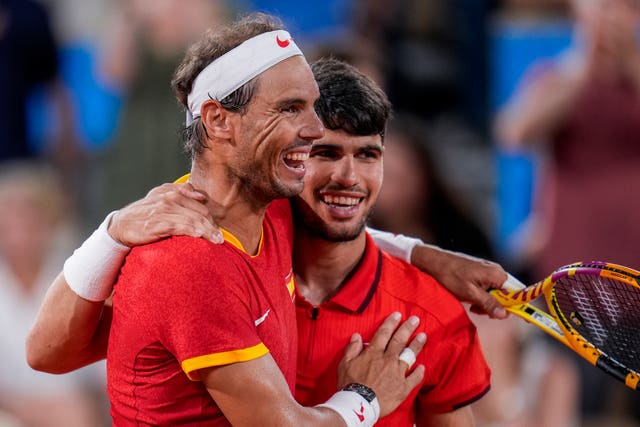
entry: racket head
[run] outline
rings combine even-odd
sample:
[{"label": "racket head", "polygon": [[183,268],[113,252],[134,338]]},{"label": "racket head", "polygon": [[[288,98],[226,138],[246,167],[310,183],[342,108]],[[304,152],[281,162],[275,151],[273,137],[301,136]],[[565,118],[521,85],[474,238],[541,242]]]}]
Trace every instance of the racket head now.
[{"label": "racket head", "polygon": [[552,284],[544,290],[550,312],[557,320],[571,348],[592,364],[622,381],[631,389],[638,389],[640,366],[640,286],[638,280],[639,275],[633,276],[637,271],[630,268],[602,262],[576,263],[560,268],[549,277]]}]

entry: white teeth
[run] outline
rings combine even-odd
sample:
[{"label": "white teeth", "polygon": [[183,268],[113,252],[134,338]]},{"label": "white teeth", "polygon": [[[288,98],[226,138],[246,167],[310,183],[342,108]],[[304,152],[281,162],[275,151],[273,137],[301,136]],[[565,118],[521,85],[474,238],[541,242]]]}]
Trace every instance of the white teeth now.
[{"label": "white teeth", "polygon": [[354,206],[358,204],[360,200],[360,198],[341,196],[337,196],[325,195],[323,197],[323,201],[328,204],[332,204],[348,206]]},{"label": "white teeth", "polygon": [[284,158],[288,160],[299,161],[306,161],[309,157],[308,153],[289,153],[284,156]]}]

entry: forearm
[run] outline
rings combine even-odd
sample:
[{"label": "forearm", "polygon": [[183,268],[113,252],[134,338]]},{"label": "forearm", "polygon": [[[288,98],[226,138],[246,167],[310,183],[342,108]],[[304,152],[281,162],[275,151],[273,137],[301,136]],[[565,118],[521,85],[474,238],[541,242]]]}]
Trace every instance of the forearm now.
[{"label": "forearm", "polygon": [[460,300],[470,303],[491,316],[497,318],[504,318],[507,314],[497,301],[485,291],[490,288],[500,288],[504,283],[507,277],[506,272],[498,264],[461,253],[449,251],[435,246],[422,243],[419,239],[368,229],[369,232],[380,247],[391,255],[403,259],[433,277]]},{"label": "forearm", "polygon": [[29,365],[34,369],[51,373],[62,373],[71,371],[101,359],[105,357],[111,317],[111,308],[101,301],[97,302],[88,301],[80,297],[70,289],[62,273],[60,273],[51,286],[46,294],[39,312],[27,338],[26,345],[26,354]]},{"label": "forearm", "polygon": [[439,273],[447,270],[453,258],[463,257],[472,260],[478,260],[475,258],[464,254],[452,252],[432,245],[421,244],[423,245],[417,245],[412,249],[410,260],[411,264],[423,271],[435,277],[439,276]]},{"label": "forearm", "polygon": [[115,241],[106,231],[112,214],[110,214],[100,226],[64,263],[64,272],[58,275],[47,292],[26,343],[27,360],[31,367],[37,370],[53,373],[68,372],[101,359],[105,358],[111,319],[111,307],[104,302],[111,295],[115,277],[129,249]]},{"label": "forearm", "polygon": [[[320,427],[343,427],[347,425],[341,416],[334,410],[323,407],[303,407],[295,401],[280,371],[269,354],[260,358],[245,362],[201,370],[200,374],[210,394],[232,425],[236,426],[295,427],[299,426]],[[368,421],[358,425],[371,426],[374,421],[369,416]],[[246,409],[250,401],[251,411]],[[359,404],[353,408],[360,410]]]},{"label": "forearm", "polygon": [[[359,334],[353,334],[338,368],[338,383],[343,388],[324,403],[313,408],[303,407],[296,402],[277,364],[269,353],[253,360],[221,366],[200,369],[198,373],[209,393],[230,423],[235,426],[327,426],[370,427],[382,416],[388,415],[401,404],[424,378],[424,365],[414,366],[412,372],[406,371],[412,365],[400,356],[407,349],[417,355],[422,351],[427,336],[421,332],[413,337],[420,320],[412,316],[401,324],[401,314],[396,312],[387,317],[374,334],[366,348]],[[247,411],[247,405],[251,405],[251,411]]]}]

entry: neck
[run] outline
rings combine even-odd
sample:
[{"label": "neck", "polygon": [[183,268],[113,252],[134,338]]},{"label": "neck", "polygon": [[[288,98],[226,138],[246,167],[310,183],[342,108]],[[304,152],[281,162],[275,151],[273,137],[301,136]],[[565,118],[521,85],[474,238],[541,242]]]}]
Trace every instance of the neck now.
[{"label": "neck", "polygon": [[263,222],[266,209],[270,200],[258,200],[251,194],[249,189],[236,179],[232,179],[226,174],[224,165],[205,166],[194,162],[190,179],[191,184],[198,190],[206,193],[208,198],[206,205],[213,219],[217,225],[235,236],[242,245],[246,252],[252,255],[256,254],[258,250]]},{"label": "neck", "polygon": [[305,230],[298,229],[295,234],[293,264],[293,269],[295,273],[297,289],[304,298],[312,304],[319,305],[331,298],[341,287],[357,266],[364,254],[366,243],[366,237],[364,230],[356,239],[346,242],[331,242],[311,235]]}]

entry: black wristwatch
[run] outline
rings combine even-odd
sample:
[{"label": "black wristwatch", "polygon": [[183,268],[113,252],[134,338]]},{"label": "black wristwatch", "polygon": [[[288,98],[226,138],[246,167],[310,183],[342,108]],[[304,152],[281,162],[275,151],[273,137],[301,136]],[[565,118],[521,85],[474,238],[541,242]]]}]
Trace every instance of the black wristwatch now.
[{"label": "black wristwatch", "polygon": [[371,403],[376,397],[375,392],[370,388],[362,384],[358,383],[351,383],[342,388],[343,391],[352,391],[357,393],[364,398],[367,402]]}]

